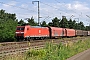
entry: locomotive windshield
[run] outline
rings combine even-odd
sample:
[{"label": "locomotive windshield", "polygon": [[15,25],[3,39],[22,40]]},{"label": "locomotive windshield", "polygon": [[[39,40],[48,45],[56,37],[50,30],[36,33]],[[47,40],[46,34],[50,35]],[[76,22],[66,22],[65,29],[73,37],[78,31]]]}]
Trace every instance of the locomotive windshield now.
[{"label": "locomotive windshield", "polygon": [[18,27],[17,30],[24,30],[24,27]]}]

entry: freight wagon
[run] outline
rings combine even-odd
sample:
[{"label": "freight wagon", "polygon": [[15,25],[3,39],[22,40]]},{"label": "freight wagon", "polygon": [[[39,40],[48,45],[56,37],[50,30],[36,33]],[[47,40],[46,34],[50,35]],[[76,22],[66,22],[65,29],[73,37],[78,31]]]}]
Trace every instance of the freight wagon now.
[{"label": "freight wagon", "polygon": [[88,31],[83,31],[83,36],[88,36]]},{"label": "freight wagon", "polygon": [[76,35],[75,30],[76,29],[71,29],[65,28],[65,33],[64,33],[66,37],[75,37],[75,33]]},{"label": "freight wagon", "polygon": [[76,36],[83,36],[83,30],[76,30]]},{"label": "freight wagon", "polygon": [[49,27],[50,37],[51,38],[52,38],[65,37],[74,37],[75,35],[75,30],[73,29],[63,28],[53,27]]},{"label": "freight wagon", "polygon": [[64,33],[63,28],[53,27],[48,27],[49,29],[49,34],[50,38],[56,38],[64,36]]}]

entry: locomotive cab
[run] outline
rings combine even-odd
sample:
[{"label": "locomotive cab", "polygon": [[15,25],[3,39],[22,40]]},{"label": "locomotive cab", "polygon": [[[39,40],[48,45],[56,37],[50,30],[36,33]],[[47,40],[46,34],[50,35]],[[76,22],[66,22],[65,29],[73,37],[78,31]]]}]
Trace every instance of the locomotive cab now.
[{"label": "locomotive cab", "polygon": [[23,39],[24,37],[24,33],[25,27],[23,26],[18,26],[16,30],[16,34],[15,32],[16,36],[16,38],[19,39]]}]

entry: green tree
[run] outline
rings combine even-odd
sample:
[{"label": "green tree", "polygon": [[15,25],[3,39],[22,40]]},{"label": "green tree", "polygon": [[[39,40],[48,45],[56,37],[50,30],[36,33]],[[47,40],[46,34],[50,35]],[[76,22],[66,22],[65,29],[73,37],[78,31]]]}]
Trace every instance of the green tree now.
[{"label": "green tree", "polygon": [[14,35],[15,37],[15,32],[17,24],[18,23],[12,20],[9,20],[1,24],[0,25],[0,29],[1,27],[0,32],[0,42],[3,41],[1,42],[6,41],[14,41],[15,40]]},{"label": "green tree", "polygon": [[17,19],[15,17],[17,16],[15,14],[5,13],[5,10],[0,10],[0,42],[9,41],[14,41],[15,40],[14,35],[15,37],[15,32],[17,24]]},{"label": "green tree", "polygon": [[44,20],[41,25],[43,27],[47,26],[46,22]]},{"label": "green tree", "polygon": [[59,27],[59,23],[60,19],[59,20],[56,16],[52,21],[54,27]]},{"label": "green tree", "polygon": [[60,27],[64,28],[68,28],[68,20],[66,18],[62,18],[62,19],[59,24],[60,24]]},{"label": "green tree", "polygon": [[90,31],[90,26],[86,26],[85,29],[85,30]]},{"label": "green tree", "polygon": [[76,21],[74,19],[72,22],[73,29],[76,29]]},{"label": "green tree", "polygon": [[48,26],[53,26],[53,24],[54,23],[50,22],[49,21]]},{"label": "green tree", "polygon": [[73,23],[71,19],[68,21],[68,28],[73,28]]},{"label": "green tree", "polygon": [[28,19],[28,24],[32,26],[37,26],[38,25],[34,20],[32,16],[31,19]]},{"label": "green tree", "polygon": [[5,17],[4,18],[5,10],[0,10],[0,19],[4,19]]},{"label": "green tree", "polygon": [[1,9],[3,10],[0,10],[0,19],[6,21],[10,19],[14,20],[15,22],[16,18],[16,14],[5,13],[5,10]]},{"label": "green tree", "polygon": [[19,26],[20,24],[20,26],[26,23],[21,19],[18,23]]},{"label": "green tree", "polygon": [[79,22],[81,23],[78,23],[80,31],[81,30],[85,30],[85,28],[83,22]]}]

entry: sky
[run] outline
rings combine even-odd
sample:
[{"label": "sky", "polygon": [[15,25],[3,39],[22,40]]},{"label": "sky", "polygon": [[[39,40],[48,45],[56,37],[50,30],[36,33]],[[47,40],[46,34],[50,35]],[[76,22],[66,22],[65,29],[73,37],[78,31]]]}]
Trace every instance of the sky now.
[{"label": "sky", "polygon": [[77,23],[81,21],[85,24],[83,25],[89,25],[90,23],[90,16],[89,18],[90,14],[90,0],[0,0],[0,9],[2,9],[6,11],[8,13],[15,13],[18,20],[22,19],[26,22],[25,18],[26,19],[27,18],[31,18],[33,15],[33,17],[37,23],[38,21],[38,3],[36,2],[33,3],[35,4],[32,4],[32,1],[39,1],[39,5],[40,9],[39,7],[40,13],[40,18],[41,16],[40,21],[41,22],[46,21],[47,23],[52,21],[53,18],[58,17],[60,19],[62,19],[62,16],[66,16],[66,17],[69,21],[70,17],[72,20],[76,20],[77,22]]}]

